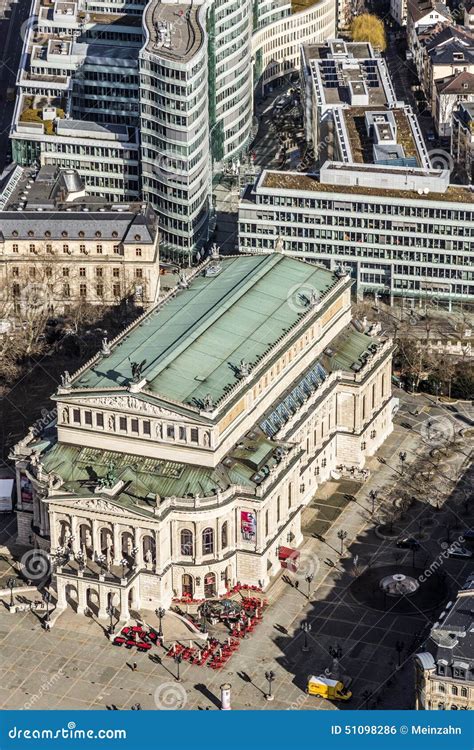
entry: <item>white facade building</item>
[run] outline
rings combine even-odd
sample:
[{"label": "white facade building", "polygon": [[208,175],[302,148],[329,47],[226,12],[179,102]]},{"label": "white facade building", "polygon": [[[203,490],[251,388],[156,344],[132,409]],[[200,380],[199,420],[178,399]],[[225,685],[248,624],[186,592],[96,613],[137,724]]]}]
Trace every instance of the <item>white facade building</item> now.
[{"label": "white facade building", "polygon": [[403,27],[407,25],[407,0],[390,0],[390,15],[396,22],[399,26]]},{"label": "white facade building", "polygon": [[60,565],[55,575],[59,609],[71,605],[80,613],[88,606],[102,618],[111,604],[125,620],[131,609],[153,609],[183,595],[197,599],[222,595],[237,582],[265,587],[280,568],[280,548],[301,544],[301,513],[320,484],[330,478],[332,471],[364,466],[366,457],[373,454],[392,430],[391,341],[357,330],[351,322],[350,277],[276,254],[208,261],[194,275],[71,377],[66,374],[55,398],[58,417],[40,433],[35,426],[13,452],[17,468],[19,541],[26,544],[32,535],[36,546],[54,551],[62,547]]},{"label": "white facade building", "polygon": [[292,10],[292,2],[280,2],[276,4],[273,0],[266,0],[258,4],[257,22],[252,39],[252,47],[254,59],[254,85],[260,92],[264,93],[281,78],[298,72],[300,67],[300,48],[302,44],[322,42],[335,36],[337,24],[336,2],[332,0],[317,0],[313,4],[298,10],[298,5]]},{"label": "white facade building", "polygon": [[409,107],[397,99],[384,61],[374,56],[369,44],[331,40],[325,45],[308,45],[302,49],[302,72],[307,140],[312,143],[318,170],[315,174],[265,171],[242,197],[239,213],[239,247],[241,251],[273,253],[278,244],[284,253],[321,262],[333,269],[343,266],[351,269],[359,297],[365,292],[386,296],[391,303],[399,296],[420,304],[433,297],[450,308],[454,301],[474,301],[474,196],[468,188],[450,184],[450,170],[431,162],[417,119]]}]

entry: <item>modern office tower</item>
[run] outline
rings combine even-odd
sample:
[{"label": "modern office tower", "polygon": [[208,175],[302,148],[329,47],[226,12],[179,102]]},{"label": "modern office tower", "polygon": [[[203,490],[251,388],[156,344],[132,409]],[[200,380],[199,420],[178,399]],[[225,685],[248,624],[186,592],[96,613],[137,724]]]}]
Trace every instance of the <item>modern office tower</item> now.
[{"label": "modern office tower", "polygon": [[105,3],[35,0],[29,25],[25,29],[25,40],[17,83],[17,97],[11,132],[14,161],[24,166],[36,163],[78,170],[92,192],[109,200],[129,200],[139,198],[139,98],[138,55],[142,42],[140,5],[131,3],[121,6]]},{"label": "modern office tower", "polygon": [[365,292],[386,296],[392,303],[397,296],[422,304],[431,298],[450,307],[455,301],[474,302],[474,195],[468,188],[450,184],[450,170],[433,168],[416,118],[407,105],[396,100],[384,62],[373,55],[370,45],[335,40],[323,45],[303,49],[306,129],[320,167],[316,174],[264,171],[253,187],[248,188],[241,202],[239,214],[239,245],[241,251],[272,252],[277,248],[282,252],[316,260],[333,269],[343,266],[351,269],[357,294],[361,297]]},{"label": "modern office tower", "polygon": [[[358,473],[391,432],[394,401],[391,392],[392,340],[356,328],[351,321],[350,278],[295,259],[274,255],[208,260],[187,277],[186,282],[110,343],[108,348],[71,376],[65,375],[56,395],[57,417],[41,431],[35,428],[14,448],[18,493],[17,509],[19,541],[54,550],[70,542],[72,554],[55,572],[59,609],[72,606],[81,614],[89,607],[102,619],[111,601],[125,620],[131,610],[169,606],[174,598],[202,599],[223,595],[238,582],[265,587],[280,570],[284,554],[296,558],[302,541],[301,515],[319,485],[331,478],[331,472]],[[81,555],[85,572],[77,565]]]},{"label": "modern office tower", "polygon": [[18,81],[18,95],[11,135],[15,161],[24,166],[33,162],[77,170],[92,191],[107,200],[126,201],[141,197],[150,202],[159,214],[165,256],[182,261],[191,260],[208,240],[212,221],[212,178],[228,162],[238,163],[254,136],[253,97],[255,84],[264,86],[298,69],[301,40],[316,41],[335,34],[335,3],[331,0],[320,0],[312,5],[249,0],[201,0],[190,4],[157,0],[115,3],[110,0],[35,0],[30,26],[27,30]]},{"label": "modern office tower", "polygon": [[142,173],[143,195],[159,212],[164,256],[178,249],[178,258],[184,259],[207,233],[206,229],[209,218],[210,172],[209,147],[208,56],[208,47],[205,34],[206,14],[204,5],[179,5],[152,0],[147,7],[143,18],[146,37],[145,44],[140,53],[140,76]]},{"label": "modern office tower", "polygon": [[211,177],[216,164],[236,158],[248,144],[252,126],[253,100],[251,50],[252,17],[250,0],[216,0],[212,3],[180,4],[151,0],[144,13],[145,44],[140,54],[141,90],[142,177],[144,198],[150,201],[159,213],[163,236],[163,250],[182,258],[187,257],[207,239],[211,202]]}]

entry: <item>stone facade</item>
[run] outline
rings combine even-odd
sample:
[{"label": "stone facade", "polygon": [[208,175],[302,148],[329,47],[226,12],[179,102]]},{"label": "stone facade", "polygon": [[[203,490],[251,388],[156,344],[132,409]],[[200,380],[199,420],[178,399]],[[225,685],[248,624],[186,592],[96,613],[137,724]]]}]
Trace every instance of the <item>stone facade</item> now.
[{"label": "stone facade", "polygon": [[[160,325],[159,341],[166,337],[166,304],[193,304],[185,290],[172,294],[110,344],[111,354],[101,353],[71,378],[66,374],[56,396],[57,416],[38,438],[35,428],[14,450],[17,471],[19,534],[21,543],[48,544],[59,562],[55,575],[60,609],[70,603],[81,613],[87,605],[103,618],[111,601],[125,619],[131,609],[169,606],[172,599],[187,596],[197,599],[221,596],[238,582],[266,587],[280,569],[279,548],[296,548],[302,543],[301,514],[319,485],[344,467],[361,468],[392,430],[391,362],[392,342],[357,331],[351,322],[350,279],[283,256],[224,259],[219,284],[226,284],[226,266],[249,268],[248,294],[264,273],[274,296],[280,294],[288,326],[283,336],[261,327],[263,339],[275,337],[268,351],[247,364],[241,361],[232,386],[224,389],[222,397],[179,401],[166,395],[162,371],[156,376],[146,364],[136,379],[120,385],[117,354],[142,336],[148,336],[148,360],[153,360],[153,327]],[[291,275],[302,271],[330,283],[322,298],[294,312],[285,305],[291,290]],[[200,340],[233,308],[239,320],[252,311],[247,293],[230,285],[226,303],[214,308]],[[203,280],[210,266],[208,261],[190,277],[190,289],[207,284],[206,293],[212,296],[216,282]],[[175,342],[179,353],[192,345],[195,314],[189,316],[189,332]],[[114,372],[116,386],[92,385],[91,378]],[[268,274],[275,270],[284,272],[279,291]],[[199,377],[180,370],[181,376],[198,381]],[[170,318],[179,326],[179,315],[171,310]]]}]

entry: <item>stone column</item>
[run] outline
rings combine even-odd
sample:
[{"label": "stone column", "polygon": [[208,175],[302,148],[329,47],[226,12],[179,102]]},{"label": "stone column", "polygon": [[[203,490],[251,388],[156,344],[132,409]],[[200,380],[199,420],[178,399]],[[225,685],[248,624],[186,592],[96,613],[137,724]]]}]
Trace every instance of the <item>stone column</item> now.
[{"label": "stone column", "polygon": [[39,526],[40,534],[44,537],[47,533],[47,522],[46,518],[45,505],[42,498],[38,493],[38,502],[39,522]]},{"label": "stone column", "polygon": [[108,592],[106,587],[107,586],[99,582],[98,584],[99,590],[99,607],[98,618],[103,619],[107,618],[107,612],[106,614],[107,604],[107,596]]},{"label": "stone column", "polygon": [[159,530],[154,530],[155,546],[155,572],[160,572],[162,569],[161,551],[160,544],[160,535]]},{"label": "stone column", "polygon": [[130,614],[128,604],[128,591],[126,587],[122,587],[120,591],[120,619],[125,621],[129,619]]},{"label": "stone column", "polygon": [[23,510],[21,494],[21,483],[20,479],[22,471],[19,465],[17,465],[16,470],[16,485],[15,485],[17,493],[17,510]]},{"label": "stone column", "polygon": [[121,542],[121,528],[118,523],[113,523],[113,542],[114,554],[113,565],[119,565],[120,561],[123,557],[122,553]]},{"label": "stone column", "polygon": [[72,544],[72,551],[76,554],[81,550],[80,533],[79,518],[73,515],[71,517],[71,535],[73,536],[74,540]]},{"label": "stone column", "polygon": [[57,518],[56,513],[52,512],[50,519],[50,548],[52,552],[59,546],[58,542],[57,527]]},{"label": "stone column", "polygon": [[141,535],[140,533],[141,529],[136,527],[133,530],[133,543],[134,547],[136,547],[138,551],[135,560],[138,569],[141,569],[143,566],[143,555]]},{"label": "stone column", "polygon": [[33,523],[35,527],[40,527],[41,523],[40,510],[40,500],[37,492],[34,487],[32,491],[33,493]]},{"label": "stone column", "polygon": [[92,519],[92,557],[101,554],[100,541],[100,534],[99,523],[98,519]]},{"label": "stone column", "polygon": [[86,595],[87,583],[78,579],[77,583],[78,597],[77,613],[83,615],[86,605]]},{"label": "stone column", "polygon": [[57,580],[57,608],[61,610],[65,610],[67,606],[65,589],[66,587],[66,582],[62,579],[58,577]]}]

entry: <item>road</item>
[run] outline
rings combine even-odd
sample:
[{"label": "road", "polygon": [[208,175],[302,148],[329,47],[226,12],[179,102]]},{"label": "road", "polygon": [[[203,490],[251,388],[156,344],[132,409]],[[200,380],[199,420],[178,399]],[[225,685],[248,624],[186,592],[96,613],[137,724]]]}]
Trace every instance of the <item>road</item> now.
[{"label": "road", "polygon": [[2,103],[0,117],[0,174],[4,169],[9,151],[9,132],[14,109],[14,102],[6,102],[6,93],[8,88],[15,85],[16,78],[21,55],[23,42],[21,31],[24,22],[28,19],[30,8],[30,0],[0,0],[0,48],[1,52],[0,71],[0,99]]}]

